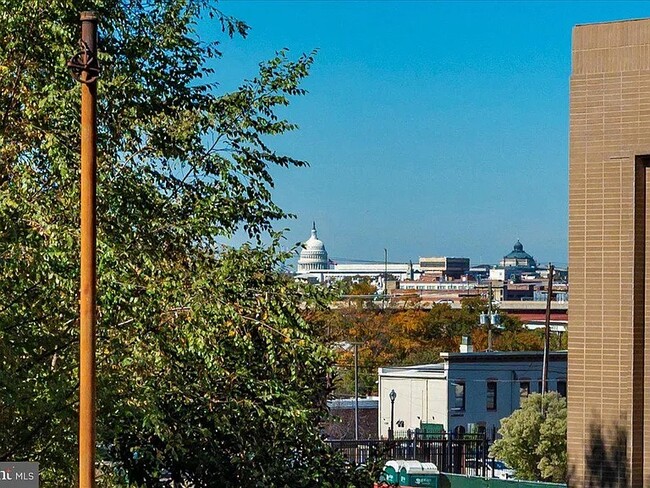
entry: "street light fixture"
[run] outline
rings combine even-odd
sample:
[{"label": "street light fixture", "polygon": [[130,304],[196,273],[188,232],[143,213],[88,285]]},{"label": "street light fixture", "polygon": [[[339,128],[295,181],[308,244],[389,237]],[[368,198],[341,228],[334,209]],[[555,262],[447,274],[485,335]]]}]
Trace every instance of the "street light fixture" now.
[{"label": "street light fixture", "polygon": [[493,312],[492,307],[492,286],[491,281],[488,286],[488,309],[487,313],[483,312],[480,315],[480,325],[487,326],[488,336],[488,342],[487,351],[492,351],[492,332],[493,328],[500,328],[501,322],[501,318],[497,311]]},{"label": "street light fixture", "polygon": [[394,405],[397,395],[394,389],[393,388],[389,394],[389,398],[391,402],[391,416],[390,425],[389,438],[391,441],[394,437]]}]

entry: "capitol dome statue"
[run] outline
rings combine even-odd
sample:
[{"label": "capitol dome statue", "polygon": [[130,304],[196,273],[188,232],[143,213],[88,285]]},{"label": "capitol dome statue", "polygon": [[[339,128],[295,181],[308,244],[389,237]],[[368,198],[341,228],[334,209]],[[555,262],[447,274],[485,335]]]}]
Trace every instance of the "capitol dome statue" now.
[{"label": "capitol dome statue", "polygon": [[298,273],[308,273],[315,270],[325,270],[329,269],[329,262],[327,252],[322,241],[318,239],[316,228],[314,221],[312,228],[310,237],[304,244],[304,248],[300,253],[300,257],[298,261]]}]

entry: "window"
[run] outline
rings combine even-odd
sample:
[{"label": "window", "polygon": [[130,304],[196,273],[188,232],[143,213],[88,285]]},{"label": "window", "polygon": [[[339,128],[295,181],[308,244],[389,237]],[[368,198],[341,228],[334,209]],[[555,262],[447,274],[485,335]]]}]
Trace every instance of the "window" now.
[{"label": "window", "polygon": [[[551,381],[549,380],[547,380],[546,385],[546,391],[547,393],[551,391],[552,390],[551,385]],[[542,386],[543,382],[541,380],[539,381],[538,382],[538,390],[541,394],[542,390]]]},{"label": "window", "polygon": [[487,381],[487,400],[486,404],[487,406],[487,410],[497,410],[497,381]]},{"label": "window", "polygon": [[521,381],[519,387],[520,406],[522,404],[524,399],[528,397],[530,393],[530,381]]},{"label": "window", "polygon": [[453,410],[465,410],[465,383],[457,381],[454,384],[454,397]]},{"label": "window", "polygon": [[558,392],[561,396],[566,398],[567,394],[567,381],[565,380],[557,380],[557,390]]}]

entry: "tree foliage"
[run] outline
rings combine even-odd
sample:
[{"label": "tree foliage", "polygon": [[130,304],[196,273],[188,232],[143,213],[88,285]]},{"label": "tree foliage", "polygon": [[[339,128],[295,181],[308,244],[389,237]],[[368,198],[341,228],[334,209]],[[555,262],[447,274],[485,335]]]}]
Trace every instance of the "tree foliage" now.
[{"label": "tree foliage", "polygon": [[377,292],[377,287],[371,283],[370,279],[366,277],[347,277],[330,285],[333,289],[333,293],[338,294],[344,297],[348,307],[354,306],[359,309],[368,308],[375,308],[374,300]]},{"label": "tree foliage", "polygon": [[567,474],[567,455],[566,446],[567,424],[567,407],[566,400],[556,392],[550,392],[543,396],[537,393],[529,395],[521,407],[506,418],[501,420],[500,439],[496,440],[490,451],[491,455],[503,460],[515,469],[518,478],[530,480],[560,482],[565,482]]},{"label": "tree foliage", "polygon": [[[446,304],[434,304],[430,310],[414,309],[381,309],[350,303],[350,306],[309,314],[307,319],[318,325],[328,339],[336,343],[359,342],[360,390],[362,395],[376,392],[376,369],[385,366],[401,366],[440,362],[440,352],[458,352],[462,336],[471,336],[475,352],[487,349],[487,333],[484,327],[479,326],[479,314],[487,310],[487,303],[479,298],[468,298],[462,301],[462,308],[453,308]],[[543,335],[541,331],[531,331],[523,328],[521,322],[515,317],[502,313],[503,330],[494,330],[494,349],[504,351],[539,350],[543,348]],[[344,395],[353,394],[354,375],[352,349],[340,348],[338,355],[339,372],[337,385],[337,394]]]},{"label": "tree foliage", "polygon": [[[290,59],[284,50],[259,66],[259,73],[231,93],[220,93],[210,63],[220,56],[219,43],[201,41],[196,32],[197,21],[210,18],[224,36],[246,35],[249,27],[202,0],[118,0],[53,2],[0,0],[0,356],[0,460],[39,461],[46,486],[73,487],[76,469],[78,363],[79,145],[79,87],[69,76],[65,61],[77,50],[79,11],[93,9],[99,14],[101,75],[99,84],[98,173],[98,447],[103,486],[163,486],[175,480],[204,486],[346,486],[355,480],[321,441],[317,426],[325,416],[326,378],[331,372],[332,355],[315,336],[316,329],[301,317],[305,308],[323,306],[323,295],[294,283],[276,272],[282,260],[277,234],[268,248],[259,244],[276,220],[287,216],[272,200],[271,167],[305,166],[304,162],[272,150],[271,138],[295,127],[276,113],[292,96],[304,94],[301,84],[313,61],[312,54]],[[219,244],[241,229],[258,243],[235,250]]]}]

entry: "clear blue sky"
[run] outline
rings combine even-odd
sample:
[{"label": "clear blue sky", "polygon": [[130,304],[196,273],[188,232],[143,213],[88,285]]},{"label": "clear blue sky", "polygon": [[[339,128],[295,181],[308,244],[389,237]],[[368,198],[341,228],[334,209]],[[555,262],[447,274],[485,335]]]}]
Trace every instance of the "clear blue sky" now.
[{"label": "clear blue sky", "polygon": [[313,219],[331,257],[383,261],[383,249],[387,247],[390,261],[417,260],[419,256],[446,255],[471,257],[473,264],[498,261],[519,237],[526,250],[542,262],[567,263],[568,95],[572,27],[576,24],[650,16],[649,2],[371,2],[227,1],[220,2],[220,9],[247,22],[253,27],[247,40],[226,40],[222,46],[224,57],[215,66],[224,91],[236,86],[244,78],[254,76],[258,62],[273,56],[275,51],[286,46],[294,56],[319,48],[313,71],[305,84],[310,94],[295,100],[285,114],[300,125],[300,130],[272,141],[275,148],[310,162],[310,168],[273,171],[277,179],[276,202],[299,218],[279,224],[289,227],[287,245],[306,239]]}]

